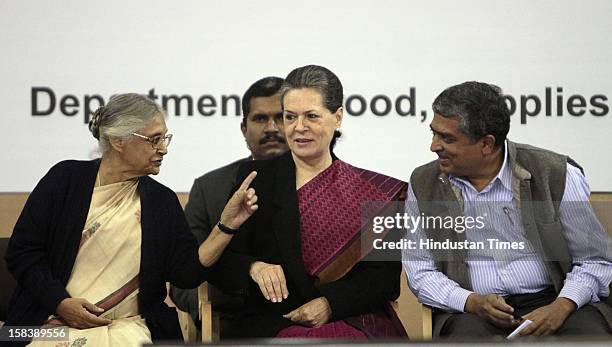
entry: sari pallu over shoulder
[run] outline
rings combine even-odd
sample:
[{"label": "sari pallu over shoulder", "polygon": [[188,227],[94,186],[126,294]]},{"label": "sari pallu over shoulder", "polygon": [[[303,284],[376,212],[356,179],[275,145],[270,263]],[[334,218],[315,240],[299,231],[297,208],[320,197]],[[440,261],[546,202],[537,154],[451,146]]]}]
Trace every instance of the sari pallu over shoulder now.
[{"label": "sari pallu over shoulder", "polygon": [[[330,167],[298,190],[302,255],[307,272],[314,277],[317,286],[336,281],[344,276],[367,255],[373,248],[361,246],[373,234],[371,221],[374,216],[389,213],[388,209],[395,209],[398,201],[404,201],[407,183],[375,172],[354,167],[339,160],[335,160]],[[389,304],[386,311],[375,312],[345,319],[346,322],[362,331],[369,337],[405,337],[405,331]]]}]

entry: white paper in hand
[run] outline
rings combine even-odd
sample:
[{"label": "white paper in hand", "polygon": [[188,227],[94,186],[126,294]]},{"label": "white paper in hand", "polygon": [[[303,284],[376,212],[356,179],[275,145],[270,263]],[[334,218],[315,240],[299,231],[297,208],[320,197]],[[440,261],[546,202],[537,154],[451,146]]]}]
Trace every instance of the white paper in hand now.
[{"label": "white paper in hand", "polygon": [[530,320],[525,320],[511,333],[505,338],[509,340],[515,338],[519,333],[532,323],[532,321]]}]

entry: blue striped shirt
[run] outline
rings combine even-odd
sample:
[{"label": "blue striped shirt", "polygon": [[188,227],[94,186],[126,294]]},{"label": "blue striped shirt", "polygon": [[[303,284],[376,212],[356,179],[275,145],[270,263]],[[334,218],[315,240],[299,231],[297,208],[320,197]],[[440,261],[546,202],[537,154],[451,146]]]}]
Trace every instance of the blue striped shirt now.
[{"label": "blue striped shirt", "polygon": [[[485,241],[490,238],[506,241],[524,242],[525,248],[516,252],[505,260],[497,255],[479,251],[476,256],[468,258],[467,265],[473,291],[480,294],[493,294],[506,295],[538,292],[552,285],[546,267],[525,236],[520,217],[513,205],[512,174],[508,159],[506,142],[503,163],[498,175],[479,193],[469,181],[450,175],[449,180],[452,185],[460,190],[463,200],[464,216],[487,215],[487,221],[483,231],[466,233],[466,239],[470,241]],[[609,295],[609,286],[612,279],[612,264],[609,260],[612,247],[610,239],[588,203],[575,203],[588,201],[590,190],[585,178],[579,169],[568,164],[565,190],[559,210],[559,217],[573,262],[572,270],[567,275],[559,296],[572,300],[579,307]],[[424,249],[402,251],[403,264],[411,288],[421,303],[448,311],[463,312],[468,297],[472,292],[461,287],[438,270],[430,252]],[[419,210],[413,190],[409,185],[406,202],[406,214],[418,216]],[[419,228],[413,233],[407,233],[407,238],[417,241],[426,238],[424,231]],[[592,248],[599,248],[595,253]]]}]

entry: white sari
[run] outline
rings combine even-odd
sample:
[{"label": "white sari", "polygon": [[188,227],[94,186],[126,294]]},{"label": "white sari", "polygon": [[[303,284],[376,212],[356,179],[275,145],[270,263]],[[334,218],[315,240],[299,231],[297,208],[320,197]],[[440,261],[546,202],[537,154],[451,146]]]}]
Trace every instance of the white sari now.
[{"label": "white sari", "polygon": [[[140,199],[137,189],[138,180],[131,180],[102,186],[95,186],[79,250],[66,289],[73,298],[84,298],[100,307],[104,308],[104,312],[98,316],[113,320],[110,325],[86,329],[68,328],[69,341],[33,341],[29,346],[138,346],[144,343],[151,343],[151,336],[143,318],[139,315],[138,300],[138,277],[140,269],[141,241],[140,208]],[[66,325],[60,317],[52,316],[46,323],[47,327]]]}]

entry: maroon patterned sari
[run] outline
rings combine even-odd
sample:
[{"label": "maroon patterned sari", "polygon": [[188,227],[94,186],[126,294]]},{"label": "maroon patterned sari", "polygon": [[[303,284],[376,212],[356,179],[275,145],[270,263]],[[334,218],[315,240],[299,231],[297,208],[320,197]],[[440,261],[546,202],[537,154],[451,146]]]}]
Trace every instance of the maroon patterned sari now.
[{"label": "maroon patterned sari", "polygon": [[[370,201],[387,202],[401,200],[406,189],[406,183],[384,175],[354,167],[339,160],[335,160],[332,165],[298,190],[301,233],[301,245],[302,255],[307,272],[316,278],[318,284],[333,282],[339,279],[352,269],[364,256],[361,245],[361,231],[368,227],[363,223],[371,218],[361,218],[363,204]],[[312,328],[294,325],[280,331],[276,337],[354,338],[353,339],[406,337],[405,332],[391,307],[388,312],[370,313],[347,319],[328,323],[318,328]],[[374,215],[377,211],[366,211],[365,213]]]}]

